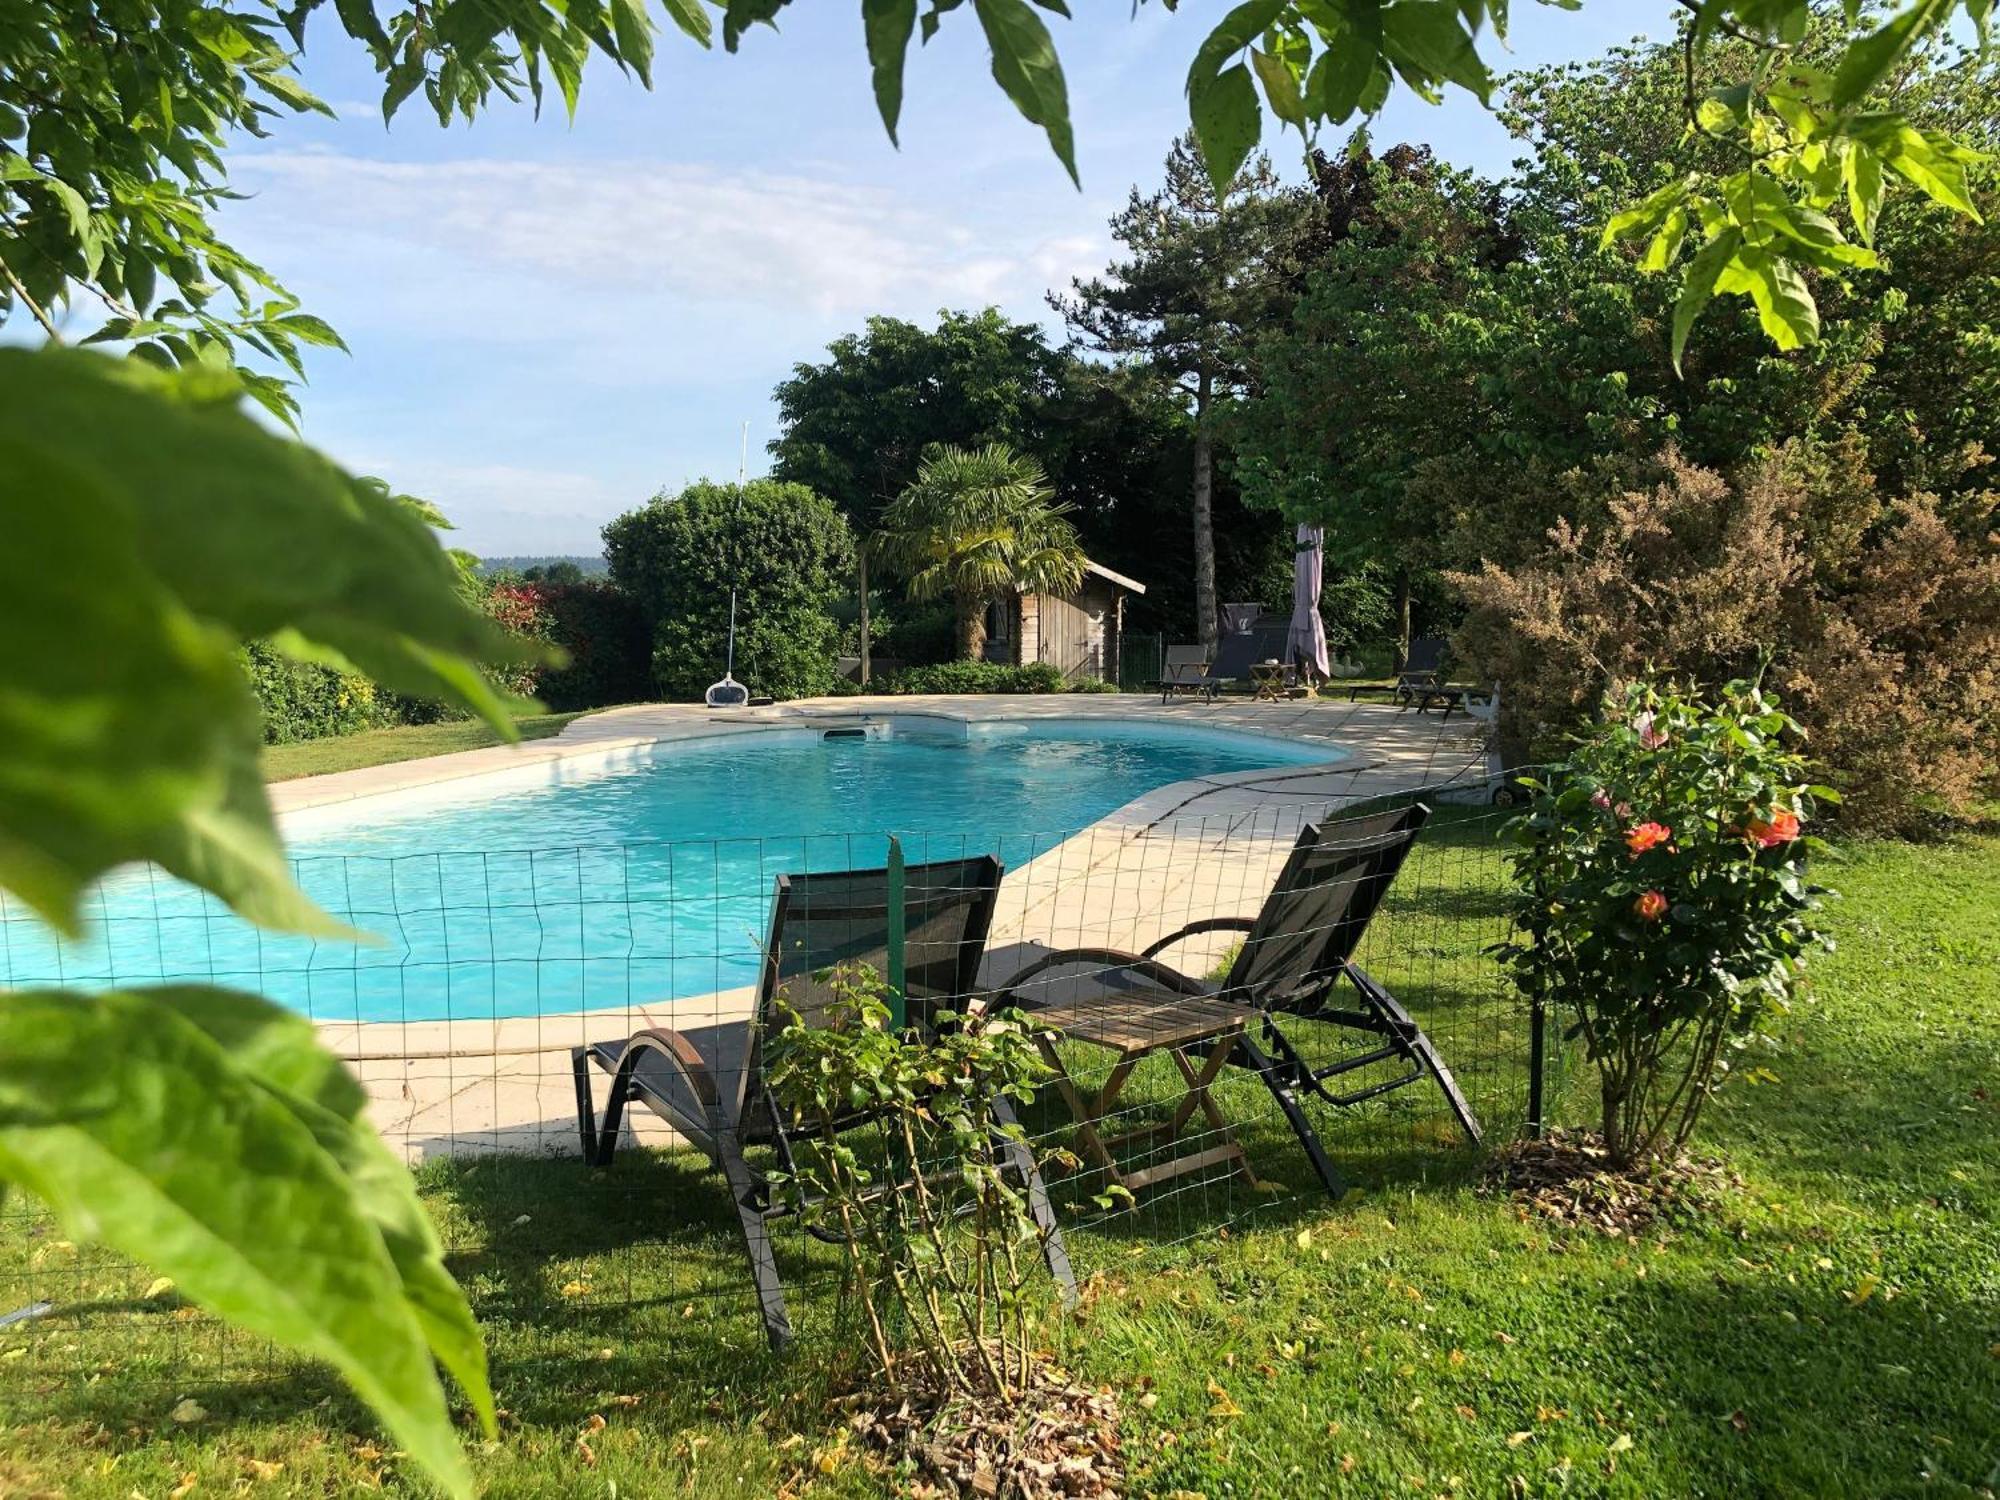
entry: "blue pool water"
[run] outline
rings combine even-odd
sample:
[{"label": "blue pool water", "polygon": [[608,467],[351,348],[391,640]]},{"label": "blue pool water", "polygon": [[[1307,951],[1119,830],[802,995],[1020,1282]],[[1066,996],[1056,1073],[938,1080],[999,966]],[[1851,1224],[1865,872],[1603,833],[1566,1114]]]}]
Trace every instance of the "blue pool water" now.
[{"label": "blue pool water", "polygon": [[752,981],[776,873],[880,866],[893,832],[911,862],[993,852],[1014,868],[1148,790],[1174,781],[1338,758],[1331,748],[1171,724],[1046,721],[929,733],[900,725],[892,738],[869,741],[754,735],[668,745],[643,765],[585,773],[562,784],[483,793],[475,782],[304,814],[290,841],[300,883],[325,908],[382,941],[369,946],[277,936],[249,927],[200,893],[146,870],[106,882],[86,941],[61,944],[14,908],[7,910],[0,972],[12,984],[210,981],[252,988],[323,1021],[465,1020],[556,1014],[703,996]]}]

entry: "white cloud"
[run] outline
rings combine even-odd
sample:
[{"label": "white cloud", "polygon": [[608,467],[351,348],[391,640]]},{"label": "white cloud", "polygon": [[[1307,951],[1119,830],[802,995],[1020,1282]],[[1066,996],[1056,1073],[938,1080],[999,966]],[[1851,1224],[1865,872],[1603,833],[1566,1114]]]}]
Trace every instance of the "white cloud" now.
[{"label": "white cloud", "polygon": [[588,304],[602,304],[612,319],[630,319],[636,298],[682,307],[781,310],[829,323],[887,310],[922,315],[939,307],[998,301],[1018,315],[1036,316],[1042,290],[1087,255],[1093,241],[1075,234],[1041,233],[1033,225],[982,222],[976,199],[962,215],[890,190],[830,179],[655,162],[482,160],[406,163],[328,152],[269,152],[239,157],[233,175],[261,196],[242,210],[260,247],[282,238],[284,263],[311,266],[336,251],[351,272],[356,260],[382,268],[374,283],[399,321],[445,322],[453,331],[534,336],[557,331],[543,316],[521,319],[522,293],[534,288],[562,303],[566,319],[594,317]]}]

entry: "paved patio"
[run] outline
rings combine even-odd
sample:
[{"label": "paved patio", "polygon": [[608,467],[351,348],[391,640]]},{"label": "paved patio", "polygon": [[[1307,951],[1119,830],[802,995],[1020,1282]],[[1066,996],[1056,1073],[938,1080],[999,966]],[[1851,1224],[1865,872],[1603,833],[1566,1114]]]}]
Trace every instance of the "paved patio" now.
[{"label": "paved patio", "polygon": [[[1342,804],[1421,786],[1456,785],[1468,799],[1485,800],[1489,765],[1474,722],[1337,699],[1169,704],[1136,695],[844,697],[722,713],[691,706],[653,705],[614,710],[575,720],[557,738],[291,781],[271,787],[273,801],[293,830],[338,823],[416,797],[553,783],[606,764],[643,763],[658,743],[787,730],[807,734],[860,721],[923,718],[927,728],[1020,719],[1128,720],[1198,724],[1328,744],[1337,761],[1186,781],[1158,788],[1006,874],[982,980],[995,986],[1037,954],[1057,946],[1095,945],[1134,950],[1197,916],[1253,913],[1302,823]],[[571,1047],[645,1026],[698,1024],[743,1016],[752,996],[745,988],[713,997],[604,1011],[498,1020],[326,1025],[322,1035],[364,1081],[377,1126],[412,1159],[498,1150],[575,1151]],[[640,1140],[671,1139],[649,1116],[631,1122]],[[1193,965],[1215,955],[1192,945],[1178,957]]]}]

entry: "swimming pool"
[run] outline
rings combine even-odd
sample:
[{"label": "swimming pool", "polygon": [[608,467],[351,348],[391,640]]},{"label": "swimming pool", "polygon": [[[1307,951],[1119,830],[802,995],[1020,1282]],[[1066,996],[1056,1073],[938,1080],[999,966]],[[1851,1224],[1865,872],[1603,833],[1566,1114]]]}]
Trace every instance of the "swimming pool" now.
[{"label": "swimming pool", "polygon": [[320,1021],[488,1020],[558,1014],[700,996],[752,982],[776,873],[880,866],[894,833],[912,862],[991,852],[1015,868],[1148,791],[1168,783],[1340,759],[1336,748],[1204,727],[1095,719],[966,723],[901,716],[835,734],[809,727],[664,743],[619,764],[561,760],[526,786],[514,771],[310,810],[285,820],[300,884],[326,909],[382,941],[373,947],[260,933],[199,892],[144,869],[105,882],[85,941],[61,942],[10,908],[0,962],[11,984],[113,984],[195,979],[252,988]]}]

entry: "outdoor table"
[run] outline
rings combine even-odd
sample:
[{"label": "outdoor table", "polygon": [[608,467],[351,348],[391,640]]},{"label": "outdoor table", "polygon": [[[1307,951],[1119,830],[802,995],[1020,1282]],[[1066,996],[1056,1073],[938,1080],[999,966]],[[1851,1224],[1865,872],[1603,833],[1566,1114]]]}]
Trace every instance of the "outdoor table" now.
[{"label": "outdoor table", "polygon": [[[1093,997],[1037,1010],[1031,1020],[1050,1029],[1037,1032],[1037,1045],[1054,1076],[1054,1083],[1077,1122],[1083,1154],[1104,1171],[1109,1181],[1134,1194],[1155,1184],[1226,1163],[1238,1170],[1253,1187],[1259,1185],[1241,1145],[1211,1096],[1211,1084],[1239,1047],[1248,1022],[1258,1014],[1254,1007],[1206,998],[1127,993]],[[1161,1051],[1170,1054],[1187,1086],[1168,1121],[1105,1136],[1098,1126],[1115,1109],[1121,1092],[1140,1060]],[[1206,1119],[1214,1144],[1127,1172],[1117,1166],[1115,1149],[1144,1141],[1158,1149],[1173,1145],[1198,1109]],[[1087,1098],[1065,1065],[1057,1041],[1081,1042],[1115,1053],[1115,1064],[1094,1097]],[[1207,1056],[1198,1068],[1188,1049],[1207,1044]]]},{"label": "outdoor table", "polygon": [[1283,701],[1285,696],[1285,684],[1286,666],[1281,662],[1253,663],[1248,669],[1255,689],[1254,701]]}]

